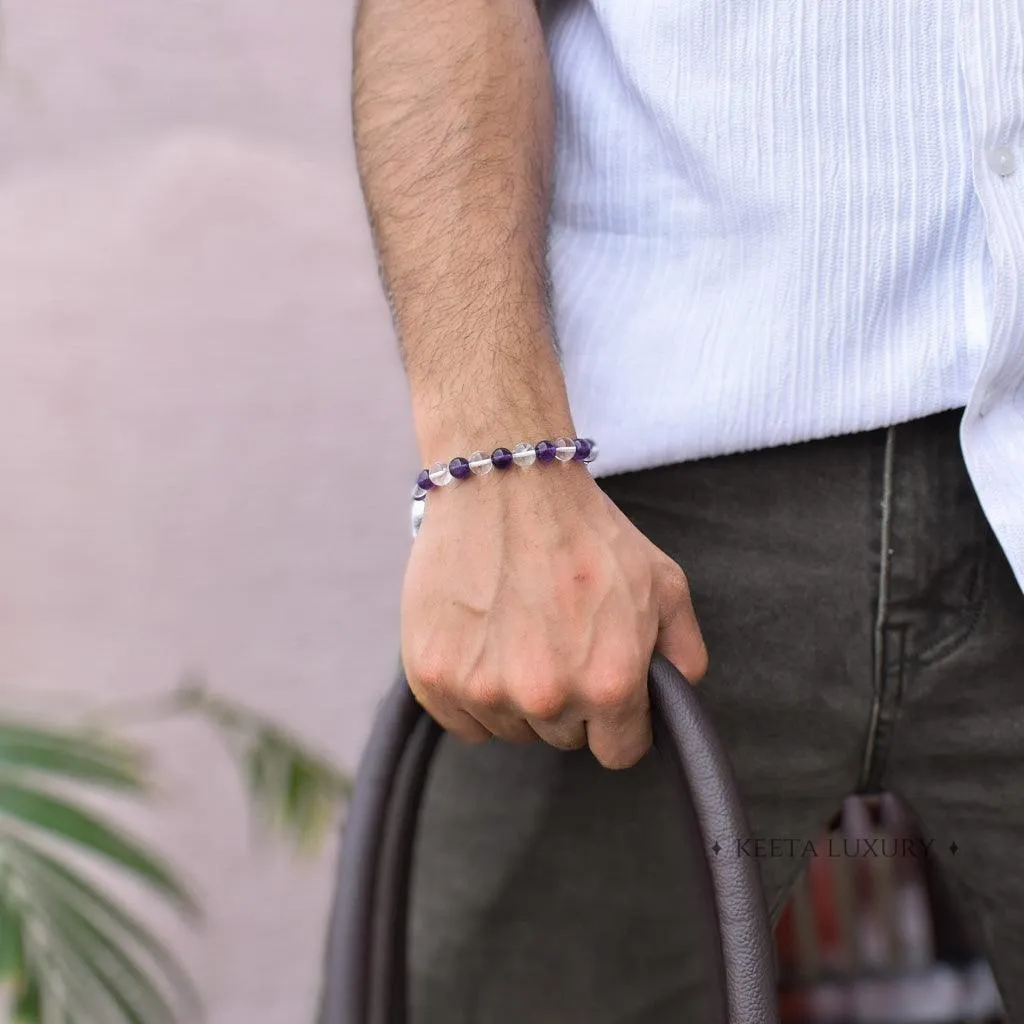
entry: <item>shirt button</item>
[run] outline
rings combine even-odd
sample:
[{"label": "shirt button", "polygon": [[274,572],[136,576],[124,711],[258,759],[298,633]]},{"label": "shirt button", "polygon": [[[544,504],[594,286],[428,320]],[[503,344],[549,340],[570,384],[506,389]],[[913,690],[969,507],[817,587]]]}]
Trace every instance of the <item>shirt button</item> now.
[{"label": "shirt button", "polygon": [[997,147],[988,151],[987,156],[988,165],[991,171],[1003,177],[1011,175],[1015,169],[1015,157],[1013,151],[1007,147]]}]

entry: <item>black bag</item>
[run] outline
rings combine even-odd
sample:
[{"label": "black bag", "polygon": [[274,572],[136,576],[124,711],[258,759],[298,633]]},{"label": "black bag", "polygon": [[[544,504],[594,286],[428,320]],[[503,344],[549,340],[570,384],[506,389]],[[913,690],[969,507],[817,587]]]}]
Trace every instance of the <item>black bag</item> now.
[{"label": "black bag", "polygon": [[[431,757],[442,731],[415,701],[404,678],[399,679],[381,707],[360,766],[344,830],[320,1009],[320,1024],[407,1024],[406,989],[406,918],[412,844],[419,803]],[[715,855],[709,845],[722,836],[731,849],[749,833],[727,757],[701,706],[696,691],[664,656],[655,650],[649,672],[655,747],[696,813],[708,858],[714,901],[708,912],[709,942],[719,942],[722,954],[723,1005],[729,1007],[726,1021],[699,1024],[777,1024],[777,1002],[771,934],[756,860],[745,856]]]}]

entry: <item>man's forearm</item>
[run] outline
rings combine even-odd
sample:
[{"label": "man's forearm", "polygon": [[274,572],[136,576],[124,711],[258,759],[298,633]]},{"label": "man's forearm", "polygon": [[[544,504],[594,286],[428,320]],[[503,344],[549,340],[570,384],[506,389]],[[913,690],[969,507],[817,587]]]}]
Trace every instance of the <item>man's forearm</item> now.
[{"label": "man's forearm", "polygon": [[547,57],[534,0],[362,0],[356,23],[353,110],[358,166],[411,389],[415,424],[423,458],[429,461],[451,457],[465,446],[482,447],[573,429],[549,317],[545,257],[554,113]]}]

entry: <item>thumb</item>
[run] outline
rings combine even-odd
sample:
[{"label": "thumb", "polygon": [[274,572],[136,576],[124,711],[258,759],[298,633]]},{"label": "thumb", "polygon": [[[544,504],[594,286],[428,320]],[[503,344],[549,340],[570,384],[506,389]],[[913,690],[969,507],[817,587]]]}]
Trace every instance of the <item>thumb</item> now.
[{"label": "thumb", "polygon": [[655,596],[659,611],[659,631],[655,646],[679,671],[688,681],[695,684],[703,678],[708,669],[708,654],[692,602],[688,580],[680,566],[661,552],[654,571]]}]

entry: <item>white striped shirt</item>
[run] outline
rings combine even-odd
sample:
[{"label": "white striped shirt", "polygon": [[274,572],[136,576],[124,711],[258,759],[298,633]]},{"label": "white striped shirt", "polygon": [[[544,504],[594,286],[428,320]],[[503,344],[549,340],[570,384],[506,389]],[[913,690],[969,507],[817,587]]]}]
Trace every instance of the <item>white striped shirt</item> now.
[{"label": "white striped shirt", "polygon": [[1024,586],[1024,0],[568,0],[555,8],[547,33],[558,98],[555,192],[549,255],[559,342],[576,428],[601,444],[595,476],[875,428],[966,405],[961,438],[966,463],[988,519]]}]

